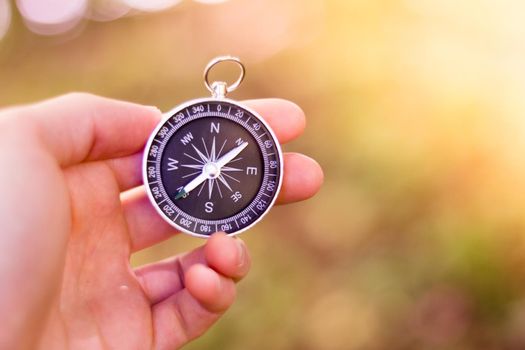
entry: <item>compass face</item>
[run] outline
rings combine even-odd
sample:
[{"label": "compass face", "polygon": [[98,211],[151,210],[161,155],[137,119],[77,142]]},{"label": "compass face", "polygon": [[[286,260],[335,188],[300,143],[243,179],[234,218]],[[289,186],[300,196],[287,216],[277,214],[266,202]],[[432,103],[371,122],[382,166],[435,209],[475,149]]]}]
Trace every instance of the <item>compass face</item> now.
[{"label": "compass face", "polygon": [[247,229],[259,221],[275,202],[282,180],[282,157],[279,145],[272,131],[258,115],[233,101],[225,99],[204,99],[193,101],[168,113],[169,117],[160,124],[152,135],[147,145],[144,157],[144,179],[150,199],[162,217],[179,230],[194,235],[206,237],[217,231],[224,231],[230,234],[237,234]]}]

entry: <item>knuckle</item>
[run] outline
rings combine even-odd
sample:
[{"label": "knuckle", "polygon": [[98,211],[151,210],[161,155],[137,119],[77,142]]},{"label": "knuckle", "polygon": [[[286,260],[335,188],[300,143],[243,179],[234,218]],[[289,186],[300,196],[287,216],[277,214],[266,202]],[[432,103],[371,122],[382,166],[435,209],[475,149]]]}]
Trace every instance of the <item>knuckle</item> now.
[{"label": "knuckle", "polygon": [[31,118],[31,110],[27,107],[16,107],[0,112],[0,133],[4,139],[8,134],[18,138],[23,134],[26,141],[36,139],[36,127]]},{"label": "knuckle", "polygon": [[94,101],[100,99],[100,97],[91,93],[85,92],[70,92],[68,93],[63,95],[58,98],[66,101],[70,101],[76,103],[82,101]]}]

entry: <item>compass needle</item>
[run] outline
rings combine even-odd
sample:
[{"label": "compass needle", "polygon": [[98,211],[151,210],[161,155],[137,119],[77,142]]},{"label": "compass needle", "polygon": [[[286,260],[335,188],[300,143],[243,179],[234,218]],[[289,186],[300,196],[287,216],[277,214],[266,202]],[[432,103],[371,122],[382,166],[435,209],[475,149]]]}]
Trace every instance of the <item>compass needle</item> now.
[{"label": "compass needle", "polygon": [[216,161],[216,163],[220,170],[224,165],[225,165],[235,158],[249,145],[248,142],[242,142],[242,143],[233,149],[228,152],[223,156]]}]

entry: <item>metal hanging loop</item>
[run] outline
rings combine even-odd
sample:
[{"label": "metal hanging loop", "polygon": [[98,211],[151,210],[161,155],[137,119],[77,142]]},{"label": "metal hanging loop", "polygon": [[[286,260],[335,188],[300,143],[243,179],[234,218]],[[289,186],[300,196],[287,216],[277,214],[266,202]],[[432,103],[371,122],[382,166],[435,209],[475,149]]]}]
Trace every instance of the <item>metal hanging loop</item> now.
[{"label": "metal hanging loop", "polygon": [[[229,93],[237,89],[242,82],[245,76],[245,68],[239,58],[231,56],[219,56],[210,61],[206,67],[204,73],[204,82],[207,89],[212,93],[213,97],[217,98],[221,98],[225,97],[226,93]],[[212,68],[219,63],[228,61],[236,63],[240,68],[240,75],[238,79],[232,84],[228,86],[226,82],[217,81],[210,84],[209,79],[209,74]]]}]

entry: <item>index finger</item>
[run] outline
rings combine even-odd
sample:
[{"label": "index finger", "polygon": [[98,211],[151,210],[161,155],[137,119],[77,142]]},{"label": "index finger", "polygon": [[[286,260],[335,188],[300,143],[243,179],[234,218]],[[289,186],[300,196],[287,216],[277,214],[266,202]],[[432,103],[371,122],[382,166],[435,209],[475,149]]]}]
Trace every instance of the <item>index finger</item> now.
[{"label": "index finger", "polygon": [[275,98],[270,98],[268,99],[260,99],[243,101],[247,106],[253,109],[261,115],[268,123],[276,135],[280,143],[286,143],[291,141],[303,133],[305,126],[305,115],[303,111],[299,106],[292,102],[287,100]]},{"label": "index finger", "polygon": [[87,161],[109,159],[131,155],[141,150],[154,127],[161,120],[161,112],[156,108],[97,96],[85,93],[72,93],[24,107],[18,108],[16,113],[22,117],[27,117],[32,123],[38,138],[42,143],[57,160],[60,165],[67,166]]}]

